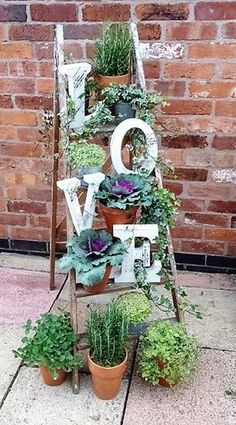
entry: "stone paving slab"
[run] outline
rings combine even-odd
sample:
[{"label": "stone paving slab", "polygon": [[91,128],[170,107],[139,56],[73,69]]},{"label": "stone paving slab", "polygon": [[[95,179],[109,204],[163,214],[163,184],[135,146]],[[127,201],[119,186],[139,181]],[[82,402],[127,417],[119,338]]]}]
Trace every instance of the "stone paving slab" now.
[{"label": "stone paving slab", "polygon": [[158,387],[151,387],[135,374],[132,382],[125,413],[123,425],[231,425],[236,425],[236,400],[224,394],[226,389],[236,389],[236,376],[235,371],[236,357],[236,353],[208,350],[203,350],[199,367],[195,375],[190,378],[186,383],[171,389]]},{"label": "stone paving slab", "polygon": [[90,377],[85,375],[81,377],[81,392],[77,395],[73,394],[69,380],[58,387],[48,387],[42,381],[38,369],[31,369],[22,367],[10,393],[4,403],[0,413],[0,424],[3,425],[92,425],[120,425],[128,382],[127,380],[123,380],[121,390],[119,395],[115,400],[109,401],[99,400],[93,393]]},{"label": "stone paving slab", "polygon": [[20,340],[22,336],[22,329],[20,326],[12,325],[0,325],[0,342],[1,340],[0,349],[0,403],[15,374],[17,369],[20,364],[20,359],[16,359],[13,354],[11,350],[18,348],[20,345]]}]

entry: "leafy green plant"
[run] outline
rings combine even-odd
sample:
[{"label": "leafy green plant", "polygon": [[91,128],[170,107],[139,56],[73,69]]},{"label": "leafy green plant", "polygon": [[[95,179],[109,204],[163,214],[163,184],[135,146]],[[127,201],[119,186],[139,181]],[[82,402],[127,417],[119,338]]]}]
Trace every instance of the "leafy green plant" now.
[{"label": "leafy green plant", "polygon": [[69,143],[67,156],[68,162],[72,169],[75,168],[91,167],[95,167],[102,166],[105,160],[106,156],[104,149],[98,145],[89,143],[74,143]]},{"label": "leafy green plant", "polygon": [[129,324],[137,324],[142,322],[150,315],[152,310],[150,302],[144,294],[137,292],[128,292],[121,295],[117,297],[114,301],[117,307],[126,317]]},{"label": "leafy green plant", "polygon": [[138,87],[135,85],[117,85],[113,84],[101,91],[101,95],[104,100],[105,104],[109,107],[120,101],[130,104],[133,109],[138,110],[144,109],[149,110],[153,109],[157,104],[162,104],[163,100],[163,97],[153,94],[148,93],[145,89]]},{"label": "leafy green plant", "polygon": [[105,23],[103,29],[102,35],[100,40],[95,43],[95,70],[97,74],[107,76],[115,76],[127,74],[129,72],[131,52],[132,45],[130,36],[129,31],[125,24],[121,23]]},{"label": "leafy green plant", "polygon": [[98,192],[96,195],[96,199],[98,199],[107,206],[110,207],[117,208],[125,210],[132,206],[139,205],[149,206],[151,202],[151,198],[150,181],[142,175],[136,174],[125,174],[121,173],[114,177],[107,176],[101,184]]},{"label": "leafy green plant", "polygon": [[60,268],[69,269],[74,268],[79,275],[79,278],[82,284],[86,286],[92,286],[101,280],[104,276],[107,265],[116,266],[121,264],[126,250],[126,244],[114,239],[110,233],[104,230],[100,231],[98,230],[88,229],[81,232],[79,236],[72,237],[68,244],[68,253],[63,256],[59,261]]},{"label": "leafy green plant", "polygon": [[197,363],[199,352],[199,347],[195,337],[189,337],[185,332],[184,324],[179,324],[175,325],[168,322],[159,322],[157,321],[152,324],[141,338],[141,344],[138,351],[139,365],[139,372],[144,379],[153,385],[157,385],[159,382],[159,378],[166,378],[169,384],[173,385],[181,382],[195,370]]},{"label": "leafy green plant", "polygon": [[88,340],[90,348],[90,355],[93,361],[103,367],[111,367],[119,364],[125,359],[125,349],[127,344],[128,332],[128,326],[125,318],[121,311],[117,307],[114,302],[106,305],[105,309],[103,310],[98,306],[91,307],[86,325]]},{"label": "leafy green plant", "polygon": [[33,325],[30,319],[27,321],[24,327],[25,335],[21,340],[23,344],[21,348],[13,351],[15,356],[22,359],[26,365],[30,367],[40,365],[45,366],[55,374],[57,369],[62,369],[66,371],[70,371],[75,367],[82,367],[83,363],[82,355],[78,354],[74,356],[72,351],[74,342],[78,340],[78,336],[74,334],[69,320],[70,318],[69,313],[64,311],[58,316],[48,313],[41,315],[41,318]]}]

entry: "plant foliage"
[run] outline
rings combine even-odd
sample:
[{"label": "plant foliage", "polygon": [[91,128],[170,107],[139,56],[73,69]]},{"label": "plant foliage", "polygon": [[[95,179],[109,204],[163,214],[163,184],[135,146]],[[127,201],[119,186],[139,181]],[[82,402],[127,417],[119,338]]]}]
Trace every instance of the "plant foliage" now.
[{"label": "plant foliage", "polygon": [[87,330],[88,340],[90,348],[90,355],[93,361],[103,367],[111,367],[119,364],[125,359],[125,349],[127,344],[128,332],[128,326],[125,318],[121,311],[117,307],[114,302],[106,305],[105,309],[103,310],[98,306],[93,306],[90,310],[86,326]]},{"label": "plant foliage", "polygon": [[107,76],[117,76],[126,74],[129,72],[131,52],[132,43],[128,28],[122,23],[105,23],[103,29],[101,39],[95,43],[95,70],[97,74]]},{"label": "plant foliage", "polygon": [[[175,325],[168,322],[159,322],[157,321],[152,324],[141,338],[141,344],[138,351],[139,363],[139,372],[144,379],[153,385],[157,385],[161,377],[166,378],[169,384],[172,385],[181,382],[195,370],[197,363],[199,351],[198,343],[194,337],[189,337],[185,332],[184,323]],[[160,366],[158,360],[164,365],[163,370]]]},{"label": "plant foliage", "polygon": [[150,315],[152,310],[150,302],[144,294],[137,292],[128,292],[121,295],[117,297],[114,301],[117,307],[126,317],[129,324],[136,324],[141,323]]},{"label": "plant foliage", "polygon": [[42,365],[46,367],[55,374],[57,369],[62,369],[66,371],[70,371],[75,367],[81,367],[83,364],[83,360],[80,354],[74,356],[72,352],[74,342],[78,340],[78,336],[74,334],[69,321],[70,317],[68,312],[63,311],[60,315],[57,316],[50,313],[43,314],[39,320],[33,325],[29,319],[24,326],[25,335],[21,340],[23,344],[21,348],[13,351],[15,356],[21,358],[27,366],[33,366]]},{"label": "plant foliage", "polygon": [[82,284],[86,286],[92,286],[100,281],[104,276],[107,265],[116,266],[121,264],[126,250],[126,244],[114,239],[110,233],[104,230],[98,230],[88,229],[81,232],[79,236],[72,237],[68,244],[68,253],[63,256],[59,261],[60,268],[69,269],[74,268],[78,274]]},{"label": "plant foliage", "polygon": [[89,167],[102,166],[105,160],[106,155],[104,149],[98,145],[89,143],[74,143],[69,143],[67,158],[70,165],[72,169],[77,167],[78,168]]}]

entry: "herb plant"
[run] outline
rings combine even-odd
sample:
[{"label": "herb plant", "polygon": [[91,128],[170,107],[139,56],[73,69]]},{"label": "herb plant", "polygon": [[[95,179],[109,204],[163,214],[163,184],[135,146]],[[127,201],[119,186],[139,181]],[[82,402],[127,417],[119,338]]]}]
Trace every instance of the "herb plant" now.
[{"label": "herb plant", "polygon": [[139,205],[148,206],[151,202],[151,192],[150,181],[142,175],[136,174],[125,174],[121,173],[114,177],[107,176],[101,184],[98,192],[95,197],[100,200],[104,204],[109,207],[122,209],[125,210],[132,206]]},{"label": "herb plant", "polygon": [[100,281],[104,276],[107,265],[116,266],[121,264],[126,250],[126,244],[114,239],[110,233],[104,230],[99,231],[99,230],[88,229],[81,232],[79,236],[73,236],[68,244],[68,253],[63,256],[59,261],[60,268],[69,269],[74,268],[78,274],[81,283],[87,286],[92,286]]},{"label": "herb plant", "polygon": [[58,316],[48,313],[41,315],[40,319],[36,321],[35,325],[32,324],[31,320],[28,320],[24,326],[25,331],[25,335],[22,339],[23,346],[13,351],[15,356],[21,358],[27,366],[45,366],[55,374],[57,369],[62,369],[66,371],[70,371],[75,367],[82,367],[83,363],[82,355],[78,354],[74,356],[72,351],[74,342],[78,340],[78,336],[74,334],[69,320],[70,318],[69,313],[64,311]]},{"label": "herb plant", "polygon": [[125,316],[129,324],[137,324],[142,322],[150,315],[152,310],[150,302],[144,294],[137,292],[128,292],[121,295],[117,297],[114,301],[117,307]]},{"label": "herb plant", "polygon": [[105,367],[111,367],[119,364],[125,359],[125,349],[127,344],[128,332],[128,328],[126,320],[124,316],[114,303],[106,305],[105,309],[103,310],[98,306],[93,306],[90,310],[87,322],[86,324],[88,340],[90,348],[90,355],[93,361],[99,365]]},{"label": "herb plant", "polygon": [[105,160],[106,155],[104,149],[98,145],[89,143],[74,143],[69,143],[67,156],[68,162],[72,169],[75,168],[93,167],[97,167],[102,166]]},{"label": "herb plant", "polygon": [[[184,324],[179,324],[175,325],[169,322],[159,322],[157,321],[152,324],[141,338],[141,344],[138,351],[139,365],[139,372],[144,379],[153,385],[157,385],[159,381],[159,378],[166,378],[169,384],[173,385],[181,382],[195,370],[197,364],[199,349],[198,343],[194,337],[189,337],[185,332]],[[160,361],[164,367],[160,367]]]},{"label": "herb plant", "polygon": [[105,76],[117,76],[127,74],[129,71],[130,64],[131,50],[132,46],[131,39],[128,28],[122,23],[105,23],[103,29],[101,39],[95,43],[95,70],[97,74]]}]

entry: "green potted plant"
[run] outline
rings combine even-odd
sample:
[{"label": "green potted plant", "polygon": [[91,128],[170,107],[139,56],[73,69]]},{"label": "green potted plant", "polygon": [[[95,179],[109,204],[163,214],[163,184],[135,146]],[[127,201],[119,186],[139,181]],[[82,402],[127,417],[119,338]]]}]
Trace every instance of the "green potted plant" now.
[{"label": "green potted plant", "polygon": [[163,322],[157,321],[152,324],[141,338],[141,344],[138,351],[139,365],[139,371],[143,379],[154,385],[159,385],[167,387],[173,386],[180,383],[192,373],[194,372],[198,361],[199,347],[195,338],[187,335],[183,323],[175,325],[167,321]]},{"label": "green potted plant", "polygon": [[150,181],[145,176],[133,173],[127,174],[121,173],[114,177],[106,176],[103,182],[101,183],[100,188],[96,196],[99,201],[100,208],[103,214],[109,231],[113,231],[113,224],[130,224],[135,223],[137,211],[140,206],[148,206],[151,200]]},{"label": "green potted plant", "polygon": [[35,366],[39,366],[41,374],[45,383],[48,385],[53,386],[59,385],[65,381],[66,377],[66,373],[77,367],[82,367],[83,363],[82,355],[78,354],[74,357],[73,352],[73,343],[78,340],[78,336],[74,334],[70,322],[70,317],[68,312],[63,311],[59,316],[50,313],[42,314],[40,320],[39,318],[33,326],[31,319],[27,321],[24,327],[25,331],[25,335],[22,339],[23,346],[13,351],[15,356],[22,359],[26,365],[31,367]]},{"label": "green potted plant", "polygon": [[122,378],[127,366],[128,353],[126,349],[128,332],[126,319],[120,310],[112,303],[107,305],[102,311],[101,307],[95,306],[91,308],[89,314],[86,326],[89,345],[90,349],[88,357],[88,364],[92,377],[94,391],[97,397],[104,400],[109,400],[115,398],[119,391]]},{"label": "green potted plant", "polygon": [[107,285],[112,266],[116,266],[121,265],[126,249],[126,245],[113,237],[110,233],[104,230],[100,230],[86,229],[81,232],[79,236],[72,237],[68,244],[68,253],[63,256],[59,261],[60,268],[68,269],[75,268],[79,280],[83,285],[86,290],[90,293],[95,294],[102,292]]},{"label": "green potted plant", "polygon": [[145,319],[151,314],[152,310],[151,303],[144,294],[136,291],[131,291],[133,292],[129,292],[119,295],[114,301],[117,307],[125,316],[129,325],[128,331],[130,335],[139,335],[145,330],[146,326]]},{"label": "green potted plant", "polygon": [[95,57],[94,61],[95,67],[96,79],[101,89],[107,87],[112,83],[119,84],[128,84],[130,77],[129,73],[130,69],[130,64],[132,45],[130,33],[126,25],[122,23],[111,23],[109,22],[104,25],[101,39],[95,43]]},{"label": "green potted plant", "polygon": [[68,148],[67,157],[69,164],[72,169],[77,168],[77,174],[81,179],[84,175],[94,173],[100,171],[106,157],[106,153],[102,147],[96,144],[83,142],[81,143],[76,143],[74,142],[69,144]]}]

